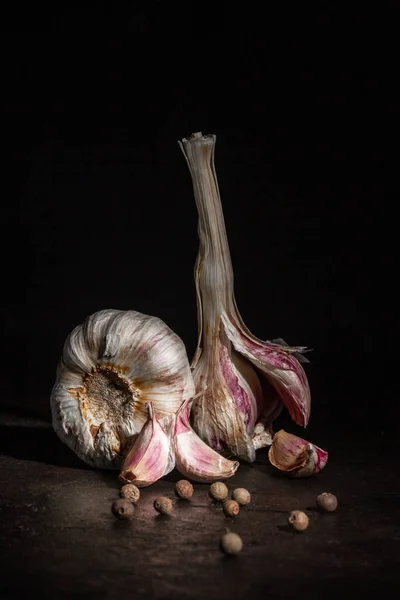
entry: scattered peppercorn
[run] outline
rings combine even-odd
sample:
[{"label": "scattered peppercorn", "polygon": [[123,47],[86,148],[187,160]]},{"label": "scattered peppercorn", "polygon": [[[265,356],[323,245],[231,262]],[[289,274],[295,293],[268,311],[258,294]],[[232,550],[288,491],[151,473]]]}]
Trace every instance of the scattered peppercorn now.
[{"label": "scattered peppercorn", "polygon": [[331,512],[335,511],[338,505],[337,497],[333,494],[325,492],[317,496],[316,501],[317,507],[327,512]]},{"label": "scattered peppercorn", "polygon": [[183,499],[188,499],[192,497],[194,490],[193,486],[189,481],[185,480],[181,480],[176,483],[175,488],[174,490],[177,497]]},{"label": "scattered peppercorn", "polygon": [[135,509],[133,505],[129,500],[125,499],[118,499],[113,502],[111,508],[112,514],[116,517],[120,519],[129,519],[133,516]]},{"label": "scattered peppercorn", "polygon": [[223,501],[227,498],[228,494],[228,489],[226,485],[222,482],[215,482],[210,486],[209,493],[210,497],[215,500],[219,501]]},{"label": "scattered peppercorn", "polygon": [[172,500],[169,498],[160,496],[156,498],[154,502],[154,506],[155,510],[161,514],[170,514],[172,511],[173,507]]},{"label": "scattered peppercorn", "polygon": [[239,554],[242,550],[243,546],[243,542],[241,538],[238,534],[226,530],[226,532],[221,536],[220,541],[220,548],[225,554],[230,555],[235,555]]},{"label": "scattered peppercorn", "polygon": [[250,503],[251,499],[251,496],[249,492],[244,488],[237,488],[233,490],[232,495],[232,499],[236,501],[240,506],[244,506]]},{"label": "scattered peppercorn", "polygon": [[239,503],[234,500],[225,500],[223,504],[223,510],[225,514],[225,515],[229,517],[238,515],[240,508]]},{"label": "scattered peppercorn", "polygon": [[126,499],[130,501],[135,504],[137,503],[140,497],[140,491],[138,487],[132,484],[126,484],[121,487],[120,492],[121,497]]},{"label": "scattered peppercorn", "polygon": [[308,527],[309,523],[309,519],[307,515],[303,512],[298,510],[295,510],[290,512],[288,519],[289,524],[297,531],[304,531]]}]

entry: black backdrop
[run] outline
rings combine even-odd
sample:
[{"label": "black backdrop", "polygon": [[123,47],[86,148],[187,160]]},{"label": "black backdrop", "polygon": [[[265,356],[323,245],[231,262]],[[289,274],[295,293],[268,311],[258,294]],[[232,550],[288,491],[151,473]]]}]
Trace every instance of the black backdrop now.
[{"label": "black backdrop", "polygon": [[87,315],[106,307],[136,310],[159,316],[183,338],[191,357],[197,334],[193,270],[197,249],[197,217],[189,174],[176,140],[200,130],[217,135],[216,164],[234,267],[238,306],[250,330],[263,339],[281,336],[292,344],[304,344],[314,349],[307,369],[312,387],[315,419],[339,426],[386,428],[394,425],[396,362],[387,345],[394,336],[391,313],[394,270],[395,223],[388,199],[397,192],[390,175],[396,159],[391,140],[396,108],[395,77],[389,66],[396,44],[390,30],[398,15],[328,7],[285,6],[262,9],[254,2],[234,8],[230,3],[199,4],[152,1],[120,4],[112,10],[86,2],[84,8],[59,8],[57,13],[22,13],[3,27],[2,43],[4,187],[2,205],[2,407],[49,417],[49,396],[64,338]]}]

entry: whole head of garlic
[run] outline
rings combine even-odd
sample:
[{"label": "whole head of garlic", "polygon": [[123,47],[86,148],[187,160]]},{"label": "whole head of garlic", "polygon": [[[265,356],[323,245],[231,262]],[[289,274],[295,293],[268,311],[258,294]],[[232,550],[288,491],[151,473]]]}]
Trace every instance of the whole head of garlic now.
[{"label": "whole head of garlic", "polygon": [[139,434],[148,419],[148,406],[150,402],[155,418],[161,419],[176,413],[179,407],[194,395],[194,385],[184,343],[160,318],[142,314],[138,312],[107,309],[93,314],[71,332],[64,345],[62,357],[58,367],[57,376],[51,395],[51,405],[53,426],[59,437],[83,460],[93,466],[104,468],[119,468],[127,449]]}]

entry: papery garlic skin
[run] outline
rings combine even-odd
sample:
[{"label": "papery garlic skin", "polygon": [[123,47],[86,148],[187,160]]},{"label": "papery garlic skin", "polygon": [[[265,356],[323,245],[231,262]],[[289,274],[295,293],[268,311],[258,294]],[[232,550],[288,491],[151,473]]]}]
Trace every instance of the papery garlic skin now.
[{"label": "papery garlic skin", "polygon": [[50,401],[52,413],[53,427],[61,439],[83,460],[92,466],[119,469],[127,448],[142,429],[148,417],[147,403],[151,403],[157,420],[176,413],[182,402],[194,396],[194,385],[185,347],[181,339],[159,318],[142,314],[138,312],[107,309],[93,314],[71,332],[65,343]]},{"label": "papery garlic skin", "polygon": [[171,447],[171,432],[175,419],[175,415],[164,417],[161,424],[155,415],[150,402],[148,406],[149,415],[148,419],[135,441],[132,447],[128,452],[123,462],[119,479],[123,483],[133,483],[138,487],[145,487],[150,485],[165,475],[172,471],[175,465],[175,459],[173,451]]},{"label": "papery garlic skin", "polygon": [[[306,426],[310,413],[310,390],[305,372],[296,356],[305,351],[305,347],[293,347],[271,342],[264,342],[253,336],[244,324],[237,307],[234,295],[233,272],[214,162],[216,136],[197,133],[179,143],[188,165],[192,179],[194,195],[199,215],[199,250],[195,270],[198,316],[198,345],[191,365],[197,391],[206,386],[206,392],[193,403],[191,417],[194,429],[207,444],[222,453],[233,454],[249,462],[254,462],[256,449],[272,443],[272,423],[281,410],[283,403],[296,423]],[[258,422],[263,429],[254,432]]]},{"label": "papery garlic skin", "polygon": [[328,458],[328,452],[313,444],[299,437],[280,429],[274,436],[268,455],[271,464],[289,476],[299,478],[308,477],[319,472],[326,466]]}]

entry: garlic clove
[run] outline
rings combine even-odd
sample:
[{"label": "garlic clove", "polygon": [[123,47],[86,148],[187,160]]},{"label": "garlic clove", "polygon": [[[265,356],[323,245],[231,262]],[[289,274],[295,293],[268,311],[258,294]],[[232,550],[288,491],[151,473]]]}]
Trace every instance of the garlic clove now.
[{"label": "garlic clove", "polygon": [[184,400],[193,397],[195,388],[184,344],[180,338],[160,319],[134,311],[109,310],[98,311],[90,316],[70,333],[64,345],[62,358],[57,369],[57,376],[50,399],[54,429],[58,435],[81,459],[95,467],[119,469],[127,448],[138,435],[148,418],[146,403],[151,402],[157,419],[161,419],[176,412]]},{"label": "garlic clove", "polygon": [[150,402],[147,406],[149,415],[146,423],[137,438],[132,447],[128,452],[124,460],[119,478],[122,483],[133,483],[138,487],[145,487],[150,485],[168,473],[174,468],[175,462],[170,440],[171,418],[168,423],[164,418],[164,428],[156,417]]},{"label": "garlic clove", "polygon": [[189,422],[189,410],[188,403],[184,403],[176,416],[174,435],[174,444],[176,464],[176,468],[186,477],[191,480],[199,482],[212,482],[228,478],[234,475],[239,466],[239,462],[230,460],[224,457],[209,446],[195,433]]},{"label": "garlic clove", "polygon": [[328,452],[309,442],[292,434],[288,433],[282,429],[275,434],[268,455],[271,464],[285,473],[293,477],[308,477],[322,470],[326,465],[328,458]]},{"label": "garlic clove", "polygon": [[254,401],[251,391],[227,355],[221,363],[221,368],[217,368],[211,372],[206,361],[201,360],[196,371],[196,381],[207,381],[207,386],[203,395],[194,401],[192,406],[191,417],[196,424],[196,432],[207,444],[222,454],[229,453],[250,462],[255,461],[255,452],[252,440],[252,434],[247,432],[246,424],[253,411],[252,405]]}]

